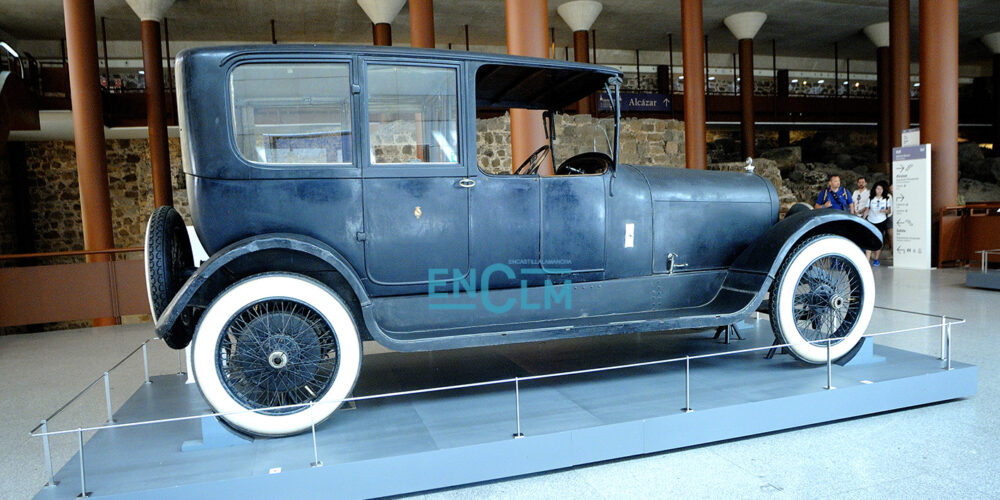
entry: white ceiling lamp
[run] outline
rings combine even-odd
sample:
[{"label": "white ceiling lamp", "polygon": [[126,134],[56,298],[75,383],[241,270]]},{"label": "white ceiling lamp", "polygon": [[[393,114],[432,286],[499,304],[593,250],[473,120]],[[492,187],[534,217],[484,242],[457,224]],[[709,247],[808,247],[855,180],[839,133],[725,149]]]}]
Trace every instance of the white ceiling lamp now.
[{"label": "white ceiling lamp", "polygon": [[865,34],[874,45],[879,48],[890,46],[890,22],[881,22],[868,25],[862,30]]},{"label": "white ceiling lamp", "polygon": [[982,42],[990,49],[993,54],[1000,54],[1000,32],[995,32],[986,35],[982,37]]},{"label": "white ceiling lamp", "polygon": [[406,0],[357,0],[358,4],[374,24],[391,24],[400,11]]},{"label": "white ceiling lamp", "polygon": [[175,2],[175,0],[126,0],[127,3],[142,21],[151,21],[162,22],[166,12]]},{"label": "white ceiling lamp", "polygon": [[724,19],[724,23],[730,31],[738,40],[749,39],[753,39],[767,18],[766,13],[755,11],[736,13],[729,16]]},{"label": "white ceiling lamp", "polygon": [[591,0],[576,0],[561,4],[557,9],[558,14],[570,28],[573,32],[582,31],[588,31],[591,27],[602,10],[603,6],[600,2]]}]

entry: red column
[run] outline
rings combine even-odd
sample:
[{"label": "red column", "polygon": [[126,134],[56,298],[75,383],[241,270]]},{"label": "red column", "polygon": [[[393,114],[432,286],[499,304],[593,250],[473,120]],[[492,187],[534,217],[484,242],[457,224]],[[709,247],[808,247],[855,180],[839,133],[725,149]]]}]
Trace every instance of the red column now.
[{"label": "red column", "polygon": [[433,0],[409,0],[410,27],[411,33],[411,46],[422,48],[435,48],[435,43],[434,23],[433,10]]},{"label": "red column", "polygon": [[[544,58],[548,57],[548,12],[546,0],[505,0],[507,50],[509,54]],[[538,148],[548,143],[545,137],[541,111],[518,109],[511,109],[511,124],[512,168],[516,168]],[[547,161],[539,168],[539,175],[551,175],[553,172],[550,154]]]},{"label": "red column", "polygon": [[890,98],[890,90],[889,47],[878,47],[876,52],[877,66],[877,96],[879,104],[878,139],[879,162],[888,165],[891,161],[891,150],[893,146],[893,142],[891,129],[892,105]]},{"label": "red column", "polygon": [[958,168],[958,4],[957,0],[920,1],[920,113],[921,142],[931,144],[932,220],[937,219],[940,209],[957,204]]},{"label": "red column", "polygon": [[160,31],[160,22],[144,19],[141,24],[142,47],[145,76],[147,119],[154,199],[154,206],[173,206],[172,192],[165,109]]},{"label": "red column", "polygon": [[909,79],[910,61],[909,53],[910,31],[909,0],[890,0],[889,4],[890,22],[890,58],[892,114],[891,139],[894,147],[900,146],[901,140],[901,132],[910,127],[910,83]]},{"label": "red column", "polygon": [[[577,62],[589,63],[589,40],[588,31],[573,31],[574,53],[574,60]],[[591,114],[591,109],[590,102],[592,98],[588,97],[578,101],[578,112],[581,114]]]},{"label": "red column", "polygon": [[[96,28],[93,0],[63,0],[67,50],[77,166],[78,170],[84,244],[85,250],[114,249],[106,159],[106,150],[99,83]],[[114,318],[99,318],[94,320],[94,326],[104,326],[114,324]],[[94,255],[87,257],[88,262],[105,262],[109,260],[109,255]]]},{"label": "red column", "polygon": [[702,64],[704,58],[702,4],[701,0],[682,0],[681,3],[684,86],[684,106],[686,167],[694,169],[706,169],[706,162],[705,79]]},{"label": "red column", "polygon": [[741,133],[743,158],[755,157],[755,120],[753,100],[754,85],[753,64],[753,39],[740,39],[739,44],[739,49],[741,112]]},{"label": "red column", "polygon": [[993,143],[993,154],[1000,157],[1000,54],[994,54],[992,59],[993,71],[992,75],[993,83],[993,102],[994,106],[993,119],[993,132],[994,136]]},{"label": "red column", "polygon": [[377,46],[392,46],[391,33],[391,25],[387,23],[373,23],[372,27],[373,35],[373,44]]}]

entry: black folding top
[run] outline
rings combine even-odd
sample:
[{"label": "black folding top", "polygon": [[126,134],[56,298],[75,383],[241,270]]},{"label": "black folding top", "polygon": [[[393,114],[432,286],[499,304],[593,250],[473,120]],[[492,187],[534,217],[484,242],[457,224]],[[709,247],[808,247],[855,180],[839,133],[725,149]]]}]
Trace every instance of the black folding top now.
[{"label": "black folding top", "polygon": [[500,108],[561,109],[598,90],[602,90],[609,79],[619,73],[611,68],[596,66],[583,67],[576,65],[561,67],[547,67],[516,64],[483,64],[478,70],[476,76],[476,92],[477,106]]}]

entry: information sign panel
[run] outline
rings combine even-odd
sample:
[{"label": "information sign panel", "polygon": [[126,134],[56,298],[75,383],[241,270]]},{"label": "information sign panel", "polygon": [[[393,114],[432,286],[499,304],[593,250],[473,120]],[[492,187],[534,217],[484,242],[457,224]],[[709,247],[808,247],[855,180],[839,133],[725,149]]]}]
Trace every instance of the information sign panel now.
[{"label": "information sign panel", "polygon": [[892,214],[894,232],[893,241],[893,267],[924,269],[931,269],[931,185],[930,181],[931,161],[931,144],[893,148],[893,159],[892,166],[893,188]]}]

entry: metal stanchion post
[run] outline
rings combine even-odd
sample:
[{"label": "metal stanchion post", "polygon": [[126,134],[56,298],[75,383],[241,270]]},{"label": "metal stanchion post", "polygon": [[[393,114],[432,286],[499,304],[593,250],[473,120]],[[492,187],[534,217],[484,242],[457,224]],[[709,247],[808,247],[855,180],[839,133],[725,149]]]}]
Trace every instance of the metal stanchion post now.
[{"label": "metal stanchion post", "polygon": [[519,379],[515,376],[515,399],[516,421],[516,433],[512,436],[516,439],[525,437],[521,431],[520,416],[519,393]]},{"label": "metal stanchion post", "polygon": [[110,391],[109,372],[105,371],[103,376],[106,396],[106,402],[108,418],[107,424],[114,423]]},{"label": "metal stanchion post", "polygon": [[85,470],[84,453],[83,442],[82,429],[78,427],[78,440],[79,458],[80,470],[81,488],[81,492],[78,498],[84,498],[89,497],[91,493],[87,491],[85,480]]},{"label": "metal stanchion post", "polygon": [[148,356],[147,349],[148,341],[143,343],[142,348],[142,353],[144,366],[145,384],[150,384],[149,369]]},{"label": "metal stanchion post", "polygon": [[45,487],[52,487],[58,484],[54,479],[51,456],[49,439],[47,427],[47,420],[42,419],[41,422],[41,427],[43,447],[44,457],[48,481]]},{"label": "metal stanchion post", "polygon": [[945,359],[946,341],[945,337],[946,335],[946,316],[942,315],[941,318],[941,340],[940,338],[941,346],[939,359],[943,360]]},{"label": "metal stanchion post", "polygon": [[321,461],[319,460],[315,427],[315,419],[313,414],[313,410],[314,402],[310,400],[309,404],[309,408],[311,424],[312,439],[314,454],[314,462],[310,463],[311,467],[322,467],[323,465]]},{"label": "metal stanchion post", "polygon": [[832,384],[832,373],[831,350],[831,343],[832,339],[828,338],[826,343],[827,365],[827,384],[826,389],[829,390],[836,389]]},{"label": "metal stanchion post", "polygon": [[948,324],[946,331],[946,348],[947,346],[945,357],[946,355],[946,370],[952,370],[951,361],[951,324]]},{"label": "metal stanchion post", "polygon": [[683,409],[684,412],[688,413],[694,411],[691,406],[690,399],[690,356],[686,354],[685,359],[685,406]]},{"label": "metal stanchion post", "polygon": [[177,350],[178,360],[178,370],[177,374],[180,375],[184,373],[183,371],[184,357],[184,350]]}]

